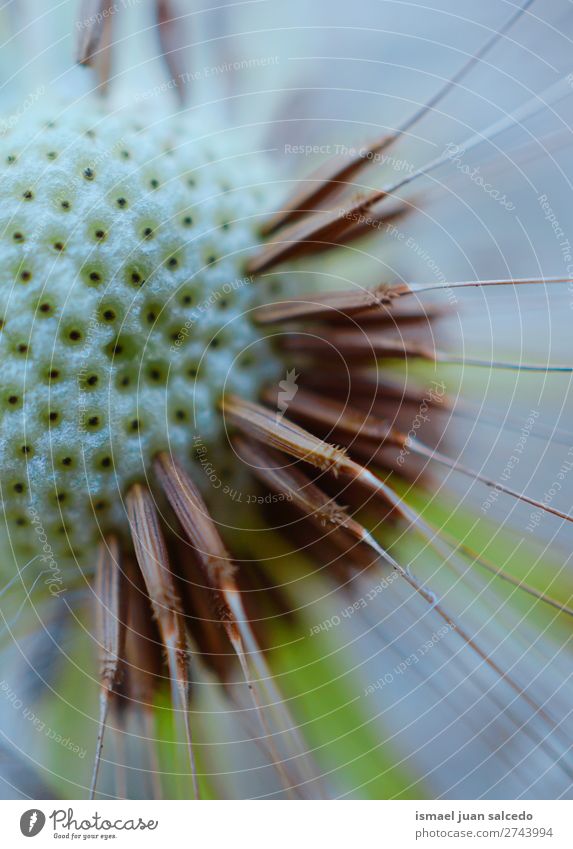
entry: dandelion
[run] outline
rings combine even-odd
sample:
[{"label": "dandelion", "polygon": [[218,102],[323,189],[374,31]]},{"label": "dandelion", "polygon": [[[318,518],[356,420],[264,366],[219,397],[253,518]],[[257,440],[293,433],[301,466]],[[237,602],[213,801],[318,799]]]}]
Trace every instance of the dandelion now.
[{"label": "dandelion", "polygon": [[[573,609],[553,571],[564,567],[560,547],[526,551],[497,511],[502,500],[560,525],[573,521],[565,502],[513,482],[529,441],[544,436],[537,407],[522,424],[504,420],[451,393],[457,368],[490,375],[569,379],[571,363],[490,357],[452,348],[442,328],[473,291],[559,294],[572,279],[566,274],[450,280],[414,239],[410,244],[430,269],[427,283],[391,279],[325,287],[330,261],[391,237],[398,244],[414,209],[400,192],[449,167],[467,156],[571,94],[565,77],[415,169],[393,154],[519,22],[534,0],[522,3],[399,128],[360,147],[336,146],[336,155],[279,198],[271,161],[237,151],[225,135],[198,124],[188,108],[163,118],[144,110],[161,94],[177,92],[183,106],[199,79],[184,68],[184,29],[169,3],[157,1],[154,28],[168,78],[122,108],[113,108],[115,29],[126,5],[83,4],[76,27],[78,63],[93,68],[99,94],[68,101],[37,97],[1,127],[0,244],[2,496],[7,535],[5,552],[46,635],[40,651],[44,688],[67,698],[66,684],[57,685],[59,641],[53,639],[54,618],[82,632],[97,646],[98,716],[91,730],[96,752],[89,778],[76,766],[75,783],[92,796],[240,796],[326,798],[342,795],[374,796],[459,795],[460,785],[480,795],[535,795],[542,780],[550,793],[562,796],[570,785],[568,630]],[[486,424],[522,440],[510,473],[496,477],[457,458],[445,426],[467,419]],[[345,648],[351,664],[373,672],[332,709],[309,674]],[[487,513],[488,541],[444,515],[457,510],[438,476],[454,486],[478,487]],[[320,725],[334,738],[356,735],[361,722],[370,727],[338,771]],[[361,184],[367,169],[398,162],[387,185],[372,191]],[[369,697],[338,735],[336,716],[358,693]],[[40,558],[49,559],[48,596],[37,609],[33,587],[47,575]],[[366,632],[369,658],[357,663],[355,643]],[[216,63],[218,77],[252,62]],[[254,761],[246,793],[241,789],[241,765]],[[550,426],[549,444],[567,444],[569,436]],[[19,586],[6,564],[6,599]],[[9,633],[23,620],[15,619],[2,615]],[[362,758],[370,764],[357,774],[352,763]],[[229,716],[239,730],[226,741]],[[374,702],[385,707],[365,722]],[[292,680],[305,675],[302,693]],[[57,792],[73,795],[60,779]],[[255,67],[277,64],[259,57]]]}]

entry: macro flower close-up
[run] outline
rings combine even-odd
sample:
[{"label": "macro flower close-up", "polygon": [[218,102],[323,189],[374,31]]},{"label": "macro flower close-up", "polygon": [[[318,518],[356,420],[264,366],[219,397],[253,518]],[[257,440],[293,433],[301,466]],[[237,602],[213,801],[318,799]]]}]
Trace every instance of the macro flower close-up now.
[{"label": "macro flower close-up", "polygon": [[573,433],[571,411],[573,284],[571,142],[573,8],[569,0],[462,0],[361,0],[357,3],[199,0],[11,0],[0,7],[0,480],[2,508],[0,539],[0,797],[5,800],[571,800]]}]

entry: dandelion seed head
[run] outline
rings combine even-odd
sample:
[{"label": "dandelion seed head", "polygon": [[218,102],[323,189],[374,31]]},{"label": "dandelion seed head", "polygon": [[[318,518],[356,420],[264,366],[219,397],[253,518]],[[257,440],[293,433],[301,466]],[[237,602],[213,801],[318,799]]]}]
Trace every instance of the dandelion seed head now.
[{"label": "dandelion seed head", "polygon": [[252,309],[265,300],[266,284],[247,275],[246,259],[259,244],[258,228],[268,195],[259,157],[241,157],[182,116],[142,129],[140,115],[129,111],[110,115],[91,105],[29,111],[0,141],[0,166],[4,200],[0,212],[0,296],[2,373],[0,383],[4,507],[15,542],[30,540],[29,527],[22,520],[30,503],[38,513],[61,557],[70,551],[77,555],[109,529],[127,526],[122,500],[127,487],[144,478],[157,451],[174,450],[184,463],[194,463],[193,437],[216,449],[219,463],[226,444],[218,404],[224,387],[252,399],[266,380],[278,379],[285,370],[262,331],[251,319]]}]

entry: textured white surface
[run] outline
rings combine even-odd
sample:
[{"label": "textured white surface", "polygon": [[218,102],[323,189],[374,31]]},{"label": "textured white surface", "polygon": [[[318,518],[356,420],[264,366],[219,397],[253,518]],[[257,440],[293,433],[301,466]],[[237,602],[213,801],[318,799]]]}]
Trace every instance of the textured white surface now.
[{"label": "textured white surface", "polygon": [[217,407],[225,381],[229,390],[252,398],[267,379],[278,379],[281,366],[251,320],[249,310],[264,294],[266,285],[245,275],[245,258],[257,243],[256,228],[265,207],[263,177],[257,156],[236,157],[217,140],[196,137],[197,128],[186,119],[170,119],[144,130],[135,111],[107,116],[90,100],[73,108],[31,109],[0,141],[0,163],[3,201],[0,210],[0,316],[3,322],[0,350],[3,365],[0,377],[2,490],[10,530],[16,541],[30,539],[28,504],[36,509],[49,536],[77,553],[105,529],[125,527],[122,498],[129,483],[146,478],[154,453],[165,448],[189,462],[194,436],[220,453],[221,417]]}]

